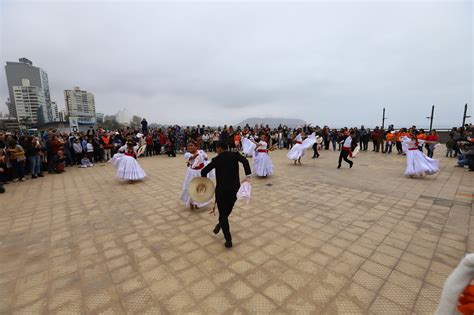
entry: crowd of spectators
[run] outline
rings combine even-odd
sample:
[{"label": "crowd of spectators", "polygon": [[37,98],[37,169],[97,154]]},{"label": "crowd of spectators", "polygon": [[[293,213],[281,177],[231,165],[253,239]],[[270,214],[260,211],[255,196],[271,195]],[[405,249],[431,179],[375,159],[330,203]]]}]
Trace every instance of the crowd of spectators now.
[{"label": "crowd of spectators", "polygon": [[[264,134],[269,138],[269,146],[274,146],[279,149],[291,149],[295,136],[302,131],[307,135],[315,132],[322,140],[319,150],[340,150],[340,142],[348,132],[355,132],[354,142],[359,144],[362,151],[370,151],[369,144],[372,143],[372,151],[391,155],[394,146],[398,154],[403,154],[400,138],[411,132],[420,140],[439,141],[438,135],[435,130],[427,132],[414,126],[408,129],[404,128],[396,130],[391,124],[387,129],[376,127],[372,129],[361,127],[334,129],[327,126],[321,127],[308,125],[292,128],[282,125],[272,129],[267,125],[261,125],[238,127],[229,126],[215,127],[200,125],[193,127],[170,126],[165,128],[149,128],[145,118],[141,124],[141,128],[126,128],[115,130],[109,130],[89,128],[86,132],[78,132],[66,133],[51,129],[38,134],[29,134],[25,132],[10,132],[0,131],[0,191],[4,191],[3,184],[25,180],[28,175],[33,179],[49,174],[65,172],[69,166],[89,167],[109,160],[126,141],[131,138],[140,146],[146,146],[144,156],[164,155],[175,158],[177,153],[184,153],[188,141],[194,140],[200,148],[208,152],[216,151],[216,142],[225,142],[230,150],[240,150],[242,137],[247,134],[257,138]],[[446,156],[458,158],[458,166],[468,166],[472,171],[473,165],[472,125],[467,125],[461,128],[453,128],[446,143]],[[430,145],[420,146],[421,150],[426,149],[428,156],[433,157],[434,147]]]}]

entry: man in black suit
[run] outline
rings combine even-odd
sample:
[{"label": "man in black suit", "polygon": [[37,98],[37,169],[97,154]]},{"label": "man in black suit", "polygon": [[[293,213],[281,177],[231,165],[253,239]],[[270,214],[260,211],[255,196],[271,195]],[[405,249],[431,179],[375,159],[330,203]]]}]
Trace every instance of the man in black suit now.
[{"label": "man in black suit", "polygon": [[218,234],[221,228],[225,238],[225,247],[229,248],[232,247],[232,239],[229,226],[228,217],[231,213],[234,205],[237,199],[236,195],[240,187],[239,170],[239,162],[243,164],[246,176],[246,180],[250,180],[251,170],[250,165],[247,159],[238,152],[231,152],[227,151],[227,143],[219,141],[216,146],[218,155],[205,167],[201,171],[201,176],[205,178],[212,169],[216,169],[216,182],[215,196],[219,214],[219,222],[213,230],[214,234]]}]

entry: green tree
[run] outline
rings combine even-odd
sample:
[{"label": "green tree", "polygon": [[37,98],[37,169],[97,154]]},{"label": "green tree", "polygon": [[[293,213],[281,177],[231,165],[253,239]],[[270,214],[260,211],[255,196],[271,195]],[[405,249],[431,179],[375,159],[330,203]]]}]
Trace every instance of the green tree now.
[{"label": "green tree", "polygon": [[140,128],[142,119],[141,117],[134,115],[132,118],[131,123],[131,127],[136,128]]}]

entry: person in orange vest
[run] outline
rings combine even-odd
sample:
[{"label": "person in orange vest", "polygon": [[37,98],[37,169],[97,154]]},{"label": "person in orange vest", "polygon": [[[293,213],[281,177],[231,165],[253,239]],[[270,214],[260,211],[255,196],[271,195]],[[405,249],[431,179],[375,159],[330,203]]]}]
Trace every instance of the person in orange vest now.
[{"label": "person in orange vest", "polygon": [[112,150],[112,142],[110,134],[108,134],[105,132],[103,132],[100,137],[100,145],[101,143],[103,150],[104,148],[104,157],[106,161],[110,160],[112,157],[111,148]]},{"label": "person in orange vest", "polygon": [[408,136],[407,129],[405,128],[401,128],[396,134],[395,138],[396,142],[396,147],[399,155],[402,154],[404,154],[402,146],[401,140],[404,136]]},{"label": "person in orange vest", "polygon": [[[420,143],[419,147],[420,151],[424,152],[423,151],[423,142],[427,140],[427,136],[429,136],[425,133],[424,129],[420,129],[419,133],[416,136],[416,137],[418,141],[423,140]],[[428,147],[427,148],[428,150]]]},{"label": "person in orange vest", "polygon": [[395,137],[395,131],[388,131],[386,134],[386,138],[385,151],[384,153],[390,154],[392,151],[393,144]]},{"label": "person in orange vest", "polygon": [[233,139],[236,150],[236,151],[240,151],[241,147],[241,138],[240,131],[236,131],[238,132],[235,132]]}]

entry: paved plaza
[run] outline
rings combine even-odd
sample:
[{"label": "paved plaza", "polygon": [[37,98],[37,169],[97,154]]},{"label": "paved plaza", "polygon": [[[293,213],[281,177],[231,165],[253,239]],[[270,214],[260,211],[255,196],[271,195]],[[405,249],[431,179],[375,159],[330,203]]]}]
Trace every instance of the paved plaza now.
[{"label": "paved plaza", "polygon": [[437,305],[444,281],[463,256],[474,249],[472,210],[474,174],[464,169],[453,167],[455,160],[442,157],[439,150],[434,157],[440,159],[442,173],[434,176],[413,179],[404,177],[405,157],[394,154],[389,156],[363,151],[356,159],[354,168],[336,169],[338,153],[323,151],[319,159],[311,160],[310,150],[303,159],[303,166],[293,166],[286,158],[286,151],[271,152],[276,174],[266,179],[252,178],[253,196],[249,206],[239,200],[230,218],[234,248],[225,249],[222,233],[216,236],[211,233],[217,218],[208,214],[208,208],[192,211],[178,203],[186,165],[182,156],[141,158],[140,163],[149,175],[144,182],[132,184],[118,182],[111,165],[105,164],[86,169],[68,168],[66,173],[7,185],[7,193],[0,196],[0,314],[45,314],[118,314],[122,313],[153,314],[183,313],[204,314],[290,313],[337,314],[432,314]]}]

